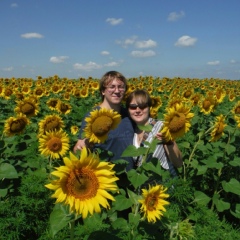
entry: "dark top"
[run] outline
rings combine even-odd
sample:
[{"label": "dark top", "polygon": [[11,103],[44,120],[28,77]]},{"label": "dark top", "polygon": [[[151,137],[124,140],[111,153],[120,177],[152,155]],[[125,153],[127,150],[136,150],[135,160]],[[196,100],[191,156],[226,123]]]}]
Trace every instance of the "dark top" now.
[{"label": "dark top", "polygon": [[[123,152],[128,146],[133,144],[134,129],[133,128],[132,122],[128,117],[128,113],[126,109],[122,107],[121,110],[120,114],[122,118],[122,119],[117,128],[109,132],[107,140],[103,143],[99,144],[95,144],[94,149],[95,149],[99,148],[103,150],[109,151],[113,154],[108,154],[107,158],[110,161],[121,159],[128,161],[128,164],[126,168],[128,170],[132,169],[134,166],[133,158],[131,157],[121,157],[121,156]],[[81,139],[81,136],[86,125],[86,123],[85,118],[89,116],[91,112],[88,112],[83,119],[79,135],[79,139]],[[93,108],[93,110],[97,109],[101,108],[98,106]]]}]

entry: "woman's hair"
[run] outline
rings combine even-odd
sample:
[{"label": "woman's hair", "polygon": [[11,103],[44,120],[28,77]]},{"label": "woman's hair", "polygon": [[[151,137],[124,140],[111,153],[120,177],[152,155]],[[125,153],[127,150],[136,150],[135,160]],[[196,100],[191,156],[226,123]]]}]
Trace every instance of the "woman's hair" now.
[{"label": "woman's hair", "polygon": [[127,80],[120,72],[114,71],[108,71],[110,72],[106,72],[102,77],[99,82],[99,88],[100,94],[102,98],[103,101],[104,96],[102,94],[103,91],[105,91],[107,85],[115,79],[117,79],[121,81],[122,81],[126,88],[127,91]]},{"label": "woman's hair", "polygon": [[146,90],[142,89],[139,89],[135,90],[129,94],[126,100],[126,106],[128,110],[130,104],[133,99],[135,99],[137,104],[147,104],[149,108],[150,106],[151,108],[152,104],[151,98],[149,94]]}]

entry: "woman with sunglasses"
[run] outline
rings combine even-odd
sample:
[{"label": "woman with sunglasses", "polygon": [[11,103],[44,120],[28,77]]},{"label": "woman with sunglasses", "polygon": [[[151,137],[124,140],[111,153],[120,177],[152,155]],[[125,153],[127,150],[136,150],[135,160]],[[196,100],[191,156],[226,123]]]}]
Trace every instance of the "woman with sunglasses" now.
[{"label": "woman with sunglasses", "polygon": [[[163,125],[162,121],[151,118],[150,116],[151,98],[147,91],[143,90],[135,90],[127,97],[126,102],[126,106],[128,110],[130,118],[131,118],[135,125],[135,131],[133,139],[133,145],[137,147],[144,146],[144,141],[151,143],[154,138],[156,138],[164,142],[163,136],[159,132]],[[148,162],[153,157],[159,159],[160,162],[163,168],[168,169],[173,177],[176,176],[175,166],[177,168],[182,166],[182,158],[181,153],[175,141],[170,142],[163,144],[158,144],[152,156],[149,156],[147,160]],[[148,133],[143,131],[138,128],[138,125],[148,125],[148,124],[152,125],[152,130]],[[140,166],[142,163],[142,156],[135,158],[134,159],[136,166]]]},{"label": "woman with sunglasses", "polygon": [[[131,122],[129,118],[127,118],[128,114],[127,110],[123,107],[121,103],[125,93],[127,89],[127,81],[125,77],[120,73],[116,71],[109,71],[103,75],[99,83],[99,90],[101,95],[102,101],[99,105],[93,108],[93,110],[102,108],[111,109],[118,112],[121,115],[122,119],[120,123],[117,128],[109,132],[107,140],[102,144],[95,144],[94,148],[99,148],[105,151],[106,154],[109,150],[113,155],[108,155],[108,160],[111,161],[115,160],[120,159],[123,152],[127,147],[132,144],[132,139],[134,134],[134,130]],[[82,121],[81,128],[79,134],[78,140],[73,149],[74,153],[78,150],[82,150],[84,146],[90,147],[88,139],[81,139],[82,134],[86,124],[85,118],[89,116],[91,112],[87,113]],[[133,169],[133,160],[130,156],[125,158],[121,158],[128,161],[127,170]]]}]

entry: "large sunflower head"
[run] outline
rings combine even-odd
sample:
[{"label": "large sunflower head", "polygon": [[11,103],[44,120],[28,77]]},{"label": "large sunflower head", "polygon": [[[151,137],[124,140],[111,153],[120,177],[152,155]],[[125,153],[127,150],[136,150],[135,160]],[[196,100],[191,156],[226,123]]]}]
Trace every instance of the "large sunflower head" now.
[{"label": "large sunflower head", "polygon": [[167,190],[163,185],[158,185],[154,186],[149,186],[149,190],[143,189],[142,190],[142,197],[144,198],[138,201],[142,204],[140,209],[144,214],[144,218],[147,218],[148,222],[156,222],[156,219],[160,219],[163,214],[166,210],[164,206],[169,204],[169,202],[164,200],[170,196],[164,192],[168,191]]},{"label": "large sunflower head", "polygon": [[87,122],[86,126],[84,130],[85,134],[85,137],[89,139],[90,142],[95,143],[103,143],[107,138],[109,131],[114,129],[117,127],[121,120],[121,115],[117,112],[111,109],[99,108],[101,109],[96,109],[91,112],[89,117],[86,118],[86,122]]},{"label": "large sunflower head", "polygon": [[116,181],[118,180],[113,169],[114,165],[108,162],[100,161],[99,156],[88,152],[85,147],[81,152],[81,156],[79,160],[74,154],[70,153],[70,158],[66,157],[64,159],[64,165],[57,168],[51,173],[58,178],[50,183],[44,186],[56,192],[51,196],[56,199],[56,203],[62,203],[70,206],[70,211],[82,215],[82,218],[86,218],[90,212],[91,216],[95,212],[100,213],[101,211],[100,205],[105,208],[109,208],[108,199],[114,201],[114,197],[107,192],[110,191],[116,191],[117,189]]},{"label": "large sunflower head", "polygon": [[30,123],[29,119],[24,115],[21,113],[16,117],[10,117],[10,118],[6,120],[3,133],[7,135],[8,136],[12,136],[17,134],[21,134],[25,129],[26,125]]},{"label": "large sunflower head", "polygon": [[176,106],[171,108],[168,108],[166,114],[164,114],[164,125],[161,131],[166,141],[174,140],[178,138],[183,136],[187,131],[189,131],[191,125],[189,121],[193,118],[194,114],[189,112],[191,109],[185,105],[181,104],[176,104]]},{"label": "large sunflower head", "polygon": [[39,137],[39,150],[42,155],[49,156],[54,159],[64,156],[69,149],[69,139],[66,133],[61,129],[62,130],[57,131],[55,130],[47,132]]},{"label": "large sunflower head", "polygon": [[54,130],[59,130],[65,126],[63,121],[59,115],[54,114],[52,115],[48,115],[38,123],[39,127],[39,135],[41,135],[45,133],[46,132]]},{"label": "large sunflower head", "polygon": [[35,101],[35,99],[31,97],[27,97],[22,100],[18,101],[17,100],[17,105],[15,109],[15,112],[19,114],[20,113],[22,113],[28,117],[31,117],[36,116],[39,111],[38,109],[39,105],[39,103]]},{"label": "large sunflower head", "polygon": [[225,123],[225,118],[222,114],[218,116],[217,115],[216,119],[213,130],[212,130],[211,134],[211,138],[210,140],[211,142],[216,141],[224,134],[224,128],[228,125],[226,124]]}]

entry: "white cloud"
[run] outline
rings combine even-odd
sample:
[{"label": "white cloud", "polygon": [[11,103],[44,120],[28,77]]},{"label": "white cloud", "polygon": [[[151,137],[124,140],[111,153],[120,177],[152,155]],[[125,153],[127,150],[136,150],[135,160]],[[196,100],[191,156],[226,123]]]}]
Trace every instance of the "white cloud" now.
[{"label": "white cloud", "polygon": [[115,62],[110,62],[106,64],[104,64],[104,66],[109,67],[114,67],[119,66],[119,63]]},{"label": "white cloud", "polygon": [[183,47],[187,47],[195,45],[195,44],[197,40],[197,38],[190,37],[190,36],[185,35],[181,37],[180,37],[174,45],[176,46]]},{"label": "white cloud", "polygon": [[106,21],[107,22],[111,24],[112,25],[117,25],[121,23],[122,21],[123,23],[123,19],[121,18],[118,19],[114,18],[107,18]]},{"label": "white cloud", "polygon": [[90,62],[92,61],[89,62],[84,65],[84,64],[77,63],[73,65],[74,69],[79,70],[90,71],[94,69],[100,69],[102,66],[94,62]]},{"label": "white cloud", "polygon": [[220,61],[216,60],[217,61],[212,61],[206,63],[209,65],[219,65],[220,63]]},{"label": "white cloud", "polygon": [[5,71],[9,71],[9,72],[13,70],[13,69],[12,65],[11,67],[4,68],[1,70]]},{"label": "white cloud", "polygon": [[108,55],[111,54],[107,51],[103,51],[102,50],[101,55]]},{"label": "white cloud", "polygon": [[229,61],[231,62],[230,63],[234,64],[238,62],[237,61],[233,59]]},{"label": "white cloud", "polygon": [[132,45],[137,41],[135,40],[139,37],[135,36],[133,36],[124,40],[116,40],[116,43],[120,45],[124,48],[126,48],[130,45]]},{"label": "white cloud", "polygon": [[13,3],[12,2],[11,7],[18,7],[18,4],[17,3]]},{"label": "white cloud", "polygon": [[65,61],[65,60],[69,58],[68,56],[63,56],[55,57],[57,56],[52,56],[49,61],[53,63],[61,63]]},{"label": "white cloud", "polygon": [[21,34],[21,37],[24,38],[28,39],[33,38],[44,38],[44,36],[38,33],[24,33],[26,34]]},{"label": "white cloud", "polygon": [[149,57],[155,56],[156,54],[154,51],[150,50],[146,51],[133,51],[131,52],[131,56],[140,58]]},{"label": "white cloud", "polygon": [[158,44],[154,41],[150,39],[146,41],[137,41],[135,44],[136,48],[147,48],[156,47],[157,45]]},{"label": "white cloud", "polygon": [[169,15],[167,20],[170,21],[176,21],[184,17],[185,15],[184,11],[180,11],[179,13],[175,12],[171,12]]}]

